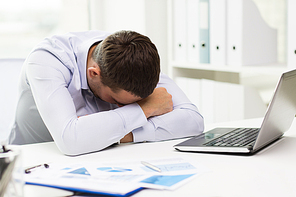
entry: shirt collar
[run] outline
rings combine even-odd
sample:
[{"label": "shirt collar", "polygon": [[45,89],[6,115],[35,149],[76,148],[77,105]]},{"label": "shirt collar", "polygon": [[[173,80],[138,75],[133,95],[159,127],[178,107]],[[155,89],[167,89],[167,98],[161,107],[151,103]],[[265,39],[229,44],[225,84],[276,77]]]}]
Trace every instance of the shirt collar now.
[{"label": "shirt collar", "polygon": [[86,72],[87,58],[90,47],[97,42],[101,41],[106,38],[109,34],[107,33],[105,33],[98,36],[84,41],[77,49],[77,62],[80,74],[81,86],[82,89],[89,89],[87,81]]},{"label": "shirt collar", "polygon": [[87,59],[88,53],[91,46],[96,42],[98,42],[95,40],[84,41],[78,48],[77,57],[77,63],[79,68],[81,84],[81,88],[84,89],[89,89],[87,81],[86,73]]}]

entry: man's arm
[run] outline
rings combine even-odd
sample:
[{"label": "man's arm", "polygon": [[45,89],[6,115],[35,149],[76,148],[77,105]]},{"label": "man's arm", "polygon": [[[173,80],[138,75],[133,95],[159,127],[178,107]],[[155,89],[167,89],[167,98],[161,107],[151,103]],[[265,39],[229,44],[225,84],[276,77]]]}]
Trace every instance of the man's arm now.
[{"label": "man's arm", "polygon": [[[97,101],[106,110],[96,113],[95,105],[88,109],[85,102],[81,97],[81,93],[76,85],[81,83],[71,76],[71,72],[55,57],[50,53],[43,51],[38,51],[33,53],[27,61],[26,70],[27,77],[38,111],[50,133],[61,152],[67,155],[77,155],[101,150],[117,142],[131,131],[147,123],[147,119],[140,106],[136,103],[112,110],[108,110],[111,104],[108,104],[102,101]],[[77,111],[82,109],[87,116],[78,117]],[[75,82],[76,87],[69,87],[70,82]],[[74,93],[70,94],[69,89],[75,88]],[[80,98],[78,101],[76,97]]]},{"label": "man's arm", "polygon": [[[134,142],[149,141],[155,141],[171,139],[185,137],[189,136],[196,135],[202,132],[204,128],[203,118],[199,112],[196,106],[192,104],[180,88],[166,75],[162,74],[160,81],[156,90],[153,94],[139,102],[137,103],[142,107],[143,111],[147,108],[154,109],[158,107],[160,110],[158,114],[157,112],[153,115],[149,116],[149,115],[154,113],[148,113],[148,121],[146,125],[143,126],[132,131],[132,138],[129,134],[129,139],[133,139]],[[171,105],[171,100],[173,103],[173,109],[169,107],[167,109],[166,107]]]},{"label": "man's arm", "polygon": [[[138,102],[139,105],[142,109],[147,119],[154,116],[158,116],[172,111],[173,110],[173,106],[172,95],[168,93],[166,89],[162,87],[158,87],[160,88],[156,88],[152,94],[146,98]],[[132,142],[133,142],[133,136],[131,132],[124,137],[124,138],[120,140],[121,143]]]}]

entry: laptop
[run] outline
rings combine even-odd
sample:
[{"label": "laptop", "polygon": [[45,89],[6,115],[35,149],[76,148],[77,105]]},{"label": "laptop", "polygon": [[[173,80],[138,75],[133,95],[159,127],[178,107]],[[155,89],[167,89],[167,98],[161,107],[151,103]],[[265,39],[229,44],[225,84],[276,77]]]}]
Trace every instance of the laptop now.
[{"label": "laptop", "polygon": [[289,71],[282,74],[278,82],[271,101],[270,102],[260,128],[216,128],[193,137],[174,146],[175,149],[181,151],[198,152],[221,153],[248,154],[253,154],[272,143],[281,138],[285,131],[289,129],[294,119],[296,112],[296,68],[295,70]]}]

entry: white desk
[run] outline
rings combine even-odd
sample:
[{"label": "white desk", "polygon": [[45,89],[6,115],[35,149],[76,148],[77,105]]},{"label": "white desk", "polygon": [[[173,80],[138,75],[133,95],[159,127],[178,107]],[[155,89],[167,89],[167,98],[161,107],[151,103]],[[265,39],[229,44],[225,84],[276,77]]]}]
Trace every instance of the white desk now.
[{"label": "white desk", "polygon": [[[285,137],[263,150],[252,156],[241,156],[178,152],[172,147],[185,139],[150,143],[127,144],[123,144],[111,147],[99,152],[73,157],[64,156],[57,148],[53,142],[21,146],[23,154],[24,166],[29,166],[51,161],[65,161],[74,162],[85,161],[120,160],[139,159],[171,157],[176,157],[191,158],[208,167],[211,171],[198,177],[174,191],[163,191],[146,189],[134,194],[135,197],[150,196],[167,196],[171,197],[176,196],[214,196],[241,197],[239,196],[253,197],[258,196],[263,197],[296,196],[296,122],[295,120],[290,130],[285,133]],[[260,127],[261,119],[241,121],[219,124],[221,126],[253,126]],[[26,197],[33,194],[37,196],[45,196],[37,193],[48,190],[40,186],[38,190],[32,186],[25,186],[25,191]],[[210,125],[205,129],[208,130],[218,125]],[[47,196],[51,196],[50,193],[46,192]]]}]

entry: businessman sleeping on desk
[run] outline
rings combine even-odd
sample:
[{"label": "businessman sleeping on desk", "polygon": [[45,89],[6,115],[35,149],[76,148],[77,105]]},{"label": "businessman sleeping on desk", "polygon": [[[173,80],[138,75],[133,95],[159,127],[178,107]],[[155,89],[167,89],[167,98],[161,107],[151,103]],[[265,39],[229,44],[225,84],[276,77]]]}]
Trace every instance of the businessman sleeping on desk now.
[{"label": "businessman sleeping on desk", "polygon": [[67,155],[77,155],[101,150],[115,143],[153,141],[166,140],[200,134],[204,128],[203,118],[196,107],[188,99],[179,87],[165,74],[160,73],[160,60],[157,49],[148,37],[132,31],[121,31],[111,34],[100,31],[89,31],[87,32],[79,32],[53,36],[44,40],[34,48],[26,60],[22,69],[19,92],[19,97],[15,121],[9,140],[11,144],[23,144],[45,142],[54,140],[60,151]]}]

